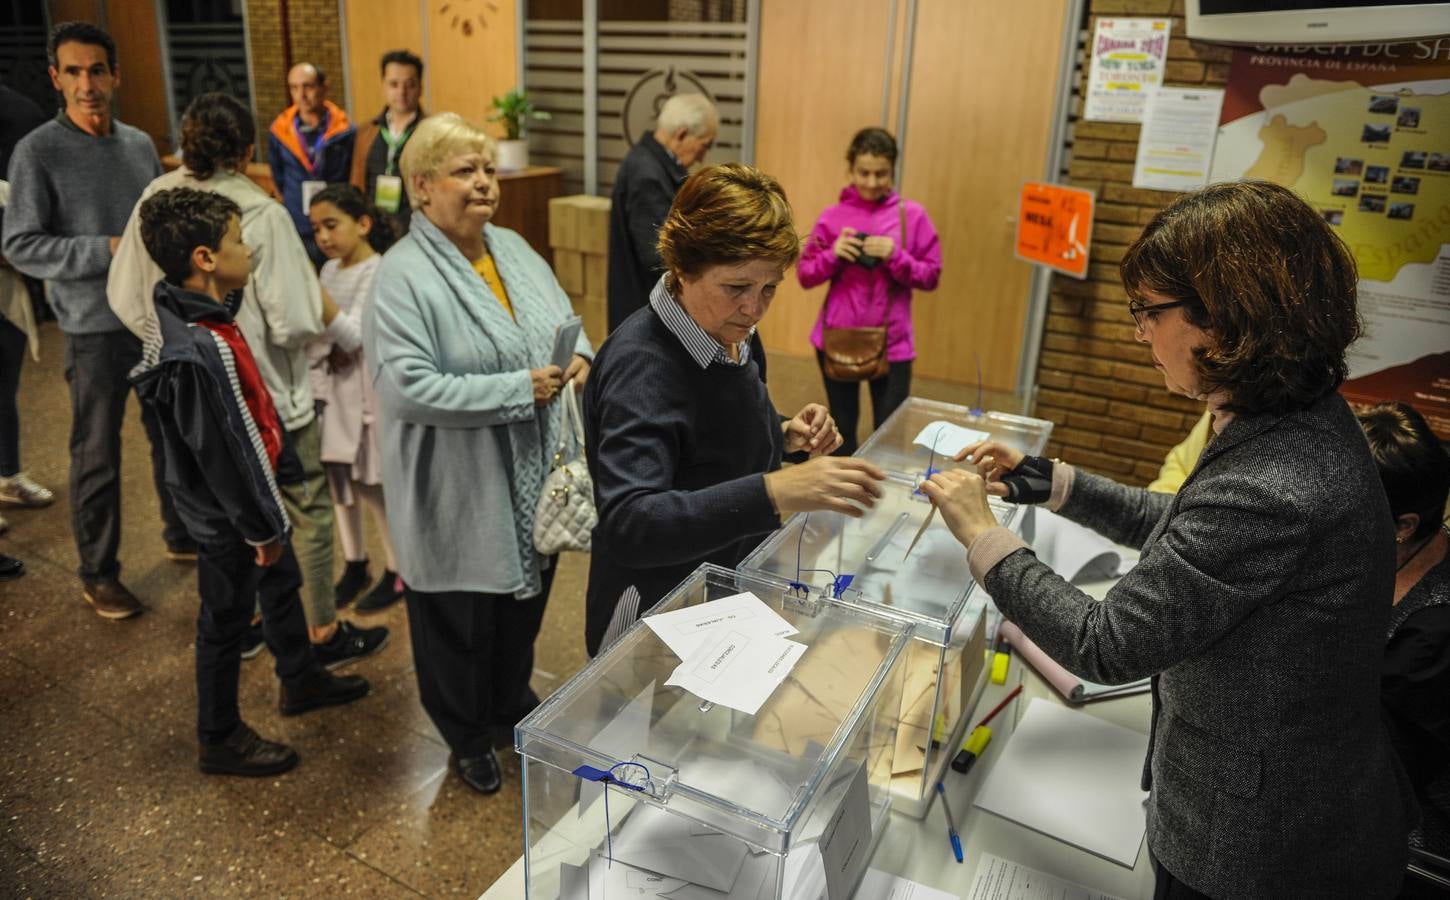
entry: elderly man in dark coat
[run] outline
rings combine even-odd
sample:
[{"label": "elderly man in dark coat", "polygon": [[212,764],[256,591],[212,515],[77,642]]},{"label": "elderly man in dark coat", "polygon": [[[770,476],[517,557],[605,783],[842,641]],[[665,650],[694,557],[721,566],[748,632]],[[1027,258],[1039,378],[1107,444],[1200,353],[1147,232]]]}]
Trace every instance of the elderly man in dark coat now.
[{"label": "elderly man in dark coat", "polygon": [[656,245],[658,232],[690,167],[704,159],[718,133],[718,114],[710,99],[700,94],[681,94],[670,97],[661,108],[654,131],[643,134],[622,161],[613,187],[609,242],[608,293],[608,327],[612,331],[631,313],[647,304],[652,289],[663,271]]}]

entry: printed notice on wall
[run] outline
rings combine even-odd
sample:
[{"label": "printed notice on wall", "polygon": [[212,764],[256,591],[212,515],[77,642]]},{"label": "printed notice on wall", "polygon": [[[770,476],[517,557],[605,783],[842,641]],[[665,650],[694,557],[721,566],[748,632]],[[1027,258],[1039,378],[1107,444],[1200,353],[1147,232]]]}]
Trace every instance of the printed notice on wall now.
[{"label": "printed notice on wall", "polygon": [[1169,19],[1142,19],[1098,18],[1090,50],[1090,71],[1083,118],[1089,120],[1124,122],[1142,122],[1147,95],[1162,84],[1171,23]]},{"label": "printed notice on wall", "polygon": [[1159,88],[1150,95],[1141,132],[1136,163],[1132,182],[1134,187],[1172,191],[1191,191],[1205,186],[1208,182],[1224,92],[1220,89]]}]

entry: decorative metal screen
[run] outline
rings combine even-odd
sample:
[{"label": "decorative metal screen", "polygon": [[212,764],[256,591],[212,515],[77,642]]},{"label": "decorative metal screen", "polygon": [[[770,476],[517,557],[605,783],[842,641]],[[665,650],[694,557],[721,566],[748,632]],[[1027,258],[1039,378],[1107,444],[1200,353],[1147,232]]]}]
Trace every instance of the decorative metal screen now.
[{"label": "decorative metal screen", "polygon": [[250,106],[250,88],[247,70],[244,28],[241,21],[197,24],[169,23],[166,27],[174,105],[178,120],[194,96],[213,91],[231,94]]},{"label": "decorative metal screen", "polygon": [[[652,129],[659,104],[672,93],[703,92],[713,99],[720,113],[720,131],[708,159],[715,163],[741,159],[747,104],[747,73],[751,66],[747,23],[600,21],[597,34],[597,145],[592,149],[598,164],[597,194],[609,194],[618,165],[640,134]],[[528,20],[525,25],[525,87],[537,107],[551,111],[554,119],[529,126],[530,156],[539,164],[563,167],[566,193],[579,193],[585,190],[586,130],[586,63],[584,22]]]}]

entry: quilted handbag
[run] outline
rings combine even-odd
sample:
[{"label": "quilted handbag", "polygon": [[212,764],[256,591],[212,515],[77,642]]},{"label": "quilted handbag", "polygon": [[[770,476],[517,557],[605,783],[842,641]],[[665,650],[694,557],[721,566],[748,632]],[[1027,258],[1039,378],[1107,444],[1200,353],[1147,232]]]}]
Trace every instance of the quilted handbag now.
[{"label": "quilted handbag", "polygon": [[[551,469],[544,480],[536,511],[533,538],[537,551],[544,555],[552,555],[561,551],[590,552],[593,529],[598,521],[593,495],[592,480],[585,460],[582,418],[578,405],[577,393],[572,384],[561,390],[560,401],[563,405],[558,446]],[[572,458],[568,458],[571,441],[578,451]]]}]

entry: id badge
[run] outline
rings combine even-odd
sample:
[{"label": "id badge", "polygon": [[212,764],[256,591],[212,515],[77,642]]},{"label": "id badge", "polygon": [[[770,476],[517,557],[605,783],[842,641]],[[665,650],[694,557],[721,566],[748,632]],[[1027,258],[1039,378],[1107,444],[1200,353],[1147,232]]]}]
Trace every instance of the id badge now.
[{"label": "id badge", "polygon": [[403,189],[402,181],[399,176],[391,175],[378,175],[375,184],[374,203],[379,210],[390,213],[397,213],[400,207]]},{"label": "id badge", "polygon": [[309,211],[314,197],[321,191],[327,187],[327,182],[319,180],[304,180],[301,185],[302,207],[304,214]]}]

